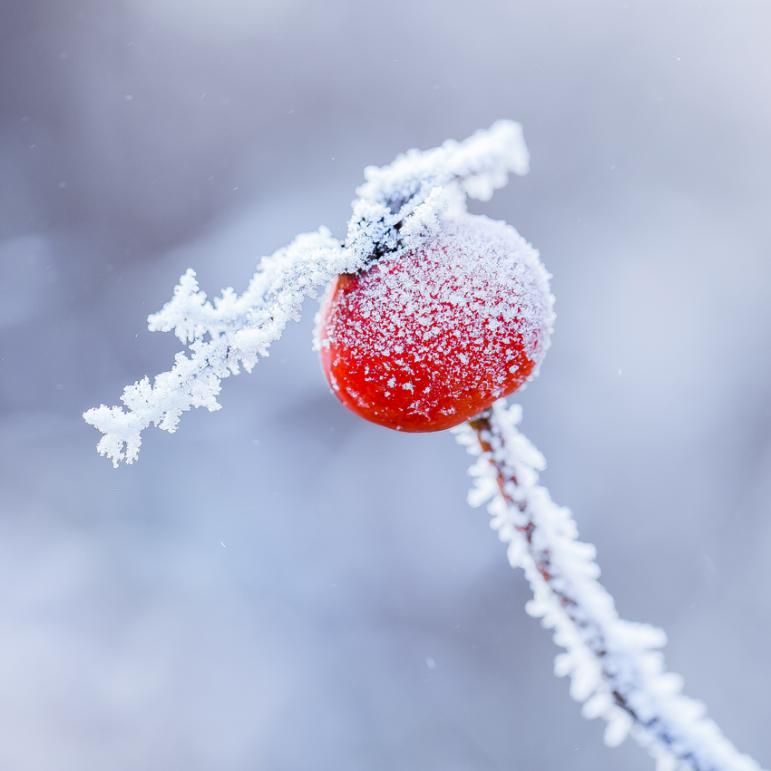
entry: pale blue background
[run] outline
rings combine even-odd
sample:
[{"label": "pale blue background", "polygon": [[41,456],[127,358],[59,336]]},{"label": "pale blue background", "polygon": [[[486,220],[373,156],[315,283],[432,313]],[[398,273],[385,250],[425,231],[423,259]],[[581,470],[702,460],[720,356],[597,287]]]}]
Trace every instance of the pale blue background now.
[{"label": "pale blue background", "polygon": [[0,11],[0,765],[1,771],[391,771],[643,771],[652,765],[632,744],[609,752],[551,672],[554,648],[547,634],[522,612],[528,592],[480,513],[465,506],[467,459],[449,435],[403,436],[359,422],[329,396],[310,345],[313,304],[253,375],[226,382],[222,413],[187,415],[177,436],[149,433],[138,465],[116,471],[93,451],[98,435],[78,418],[85,407],[116,400],[124,383],[168,367],[177,341],[145,332],[145,316],[166,301],[180,272],[193,265],[207,290],[245,286],[258,256],[323,223],[341,235],[364,164],[388,162],[397,151],[466,135],[502,116],[522,120],[532,154],[532,173],[477,209],[508,220],[539,248],[554,277],[559,316],[556,338],[539,380],[524,393],[525,429],[550,458],[546,479],[556,499],[574,508],[585,536],[597,543],[606,580],[625,615],[663,625],[670,633],[669,659],[741,747],[771,764],[768,724],[771,627],[771,361],[771,216],[771,6],[766,2],[344,2],[229,0],[6,0]]}]

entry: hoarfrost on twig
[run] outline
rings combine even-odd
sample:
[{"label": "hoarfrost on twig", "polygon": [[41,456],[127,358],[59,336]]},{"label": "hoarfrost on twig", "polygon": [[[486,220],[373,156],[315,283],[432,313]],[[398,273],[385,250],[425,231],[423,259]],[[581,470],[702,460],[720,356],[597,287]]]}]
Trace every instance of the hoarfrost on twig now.
[{"label": "hoarfrost on twig", "polygon": [[152,378],[145,377],[124,389],[119,407],[102,405],[84,412],[84,419],[103,433],[96,449],[116,466],[122,461],[131,463],[138,458],[143,430],[152,426],[174,433],[184,412],[198,406],[217,411],[222,380],[243,370],[250,371],[282,333],[288,321],[299,318],[302,302],[340,273],[359,271],[371,259],[414,246],[451,210],[463,209],[465,196],[486,199],[506,182],[508,173],[526,173],[527,153],[519,124],[501,120],[486,131],[480,131],[463,142],[447,141],[440,147],[424,152],[412,149],[384,168],[369,167],[365,172],[366,181],[358,190],[344,245],[339,243],[326,229],[298,236],[290,245],[263,259],[246,290],[240,295],[228,288],[211,302],[199,288],[194,271],[188,270],[181,278],[170,302],[147,320],[150,331],[173,331],[188,350],[178,353],[171,369]]},{"label": "hoarfrost on twig", "polygon": [[456,432],[460,441],[477,459],[470,472],[475,482],[468,501],[476,507],[487,502],[492,526],[506,545],[511,567],[522,568],[534,594],[526,609],[552,631],[555,642],[564,649],[555,660],[555,675],[571,677],[571,696],[583,703],[582,712],[586,718],[603,717],[607,722],[604,738],[608,746],[616,746],[629,734],[652,753],[659,769],[698,771],[762,771],[757,762],[738,751],[705,714],[704,705],[682,694],[682,678],[666,671],[661,649],[667,639],[661,629],[620,619],[612,597],[598,581],[599,573],[593,546],[578,541],[577,527],[569,509],[555,505],[546,489],[537,483],[545,460],[518,429],[522,410],[499,402]]}]

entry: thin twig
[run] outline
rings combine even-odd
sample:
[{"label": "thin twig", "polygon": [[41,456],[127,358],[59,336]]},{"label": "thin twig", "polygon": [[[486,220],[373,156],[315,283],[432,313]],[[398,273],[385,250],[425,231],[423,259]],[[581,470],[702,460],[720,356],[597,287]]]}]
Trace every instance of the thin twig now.
[{"label": "thin twig", "polygon": [[538,485],[538,471],[544,467],[542,456],[516,428],[522,411],[498,403],[460,429],[460,439],[480,460],[471,471],[477,480],[472,502],[478,504],[489,499],[493,526],[508,545],[511,565],[523,568],[535,596],[527,610],[554,630],[555,641],[566,650],[556,659],[556,674],[571,674],[573,696],[583,703],[586,717],[603,717],[607,720],[606,743],[619,744],[628,733],[649,750],[661,769],[700,771],[762,771],[752,758],[739,753],[712,721],[705,717],[703,705],[681,694],[682,678],[666,672],[659,648],[666,642],[662,631],[621,620],[617,614],[612,597],[597,580],[599,573],[592,547],[577,541],[577,527],[569,511],[553,504],[546,489]]}]

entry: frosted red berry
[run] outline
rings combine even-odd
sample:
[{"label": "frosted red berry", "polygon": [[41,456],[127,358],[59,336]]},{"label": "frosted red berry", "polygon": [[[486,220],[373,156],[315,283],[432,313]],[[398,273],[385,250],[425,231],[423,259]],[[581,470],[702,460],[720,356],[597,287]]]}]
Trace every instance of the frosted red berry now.
[{"label": "frosted red berry", "polygon": [[511,227],[484,217],[465,215],[444,224],[439,234],[412,251],[380,260],[360,274],[340,276],[330,290],[322,308],[317,333],[323,369],[331,388],[345,406],[365,419],[393,429],[415,432],[442,430],[457,425],[521,386],[532,374],[547,347],[552,314],[547,276],[535,252]]}]

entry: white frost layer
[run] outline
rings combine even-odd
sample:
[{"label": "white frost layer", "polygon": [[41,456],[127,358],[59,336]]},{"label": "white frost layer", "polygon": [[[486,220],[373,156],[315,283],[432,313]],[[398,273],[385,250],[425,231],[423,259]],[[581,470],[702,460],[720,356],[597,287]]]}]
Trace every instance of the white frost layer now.
[{"label": "white frost layer", "polygon": [[681,694],[683,682],[678,675],[666,672],[660,649],[667,640],[661,629],[620,619],[611,596],[599,582],[594,546],[578,541],[577,526],[569,510],[553,503],[547,490],[538,484],[538,475],[545,465],[543,457],[518,429],[522,409],[498,402],[473,425],[456,429],[459,440],[478,459],[470,471],[475,483],[468,500],[476,507],[488,502],[492,526],[506,545],[510,565],[523,569],[534,593],[526,611],[552,630],[555,642],[565,650],[555,660],[555,674],[571,677],[571,695],[582,704],[584,717],[606,719],[605,743],[614,747],[629,734],[650,751],[661,771],[762,771],[756,760],[740,753],[722,734],[716,724],[704,716],[704,705]]},{"label": "white frost layer", "polygon": [[465,196],[486,200],[505,183],[510,172],[521,174],[527,172],[527,152],[519,124],[501,120],[486,131],[481,131],[462,142],[449,141],[430,151],[411,150],[386,167],[365,170],[366,182],[357,192],[344,246],[334,239],[326,229],[297,237],[290,245],[263,259],[244,294],[239,295],[227,288],[212,303],[199,288],[193,270],[184,273],[170,303],[148,319],[150,331],[173,331],[188,349],[177,354],[172,368],[151,380],[147,377],[123,389],[122,406],[100,406],[84,412],[84,419],[104,434],[96,448],[116,466],[122,461],[132,463],[138,457],[143,429],[153,426],[174,433],[183,412],[197,406],[217,411],[221,380],[242,370],[251,371],[260,357],[267,356],[270,344],[279,338],[289,320],[298,318],[304,298],[312,295],[340,273],[361,270],[372,256],[414,248],[447,219],[465,210]]},{"label": "white frost layer", "polygon": [[270,344],[279,338],[289,320],[297,318],[303,300],[341,271],[350,269],[350,256],[328,232],[323,230],[298,236],[289,246],[264,259],[245,292],[239,295],[229,288],[211,303],[199,288],[194,271],[189,269],[181,278],[172,298],[161,311],[148,317],[149,329],[153,331],[174,331],[177,337],[188,346],[188,352],[177,352],[172,370],[157,375],[152,382],[147,377],[125,388],[121,397],[124,407],[102,405],[84,412],[84,419],[104,434],[96,447],[99,453],[110,458],[116,468],[121,460],[131,464],[138,458],[143,430],[153,425],[172,433],[176,430],[182,413],[194,407],[206,407],[210,412],[221,408],[217,400],[221,387],[221,380],[242,370],[250,371],[261,357],[267,356]]},{"label": "white frost layer", "polygon": [[[359,277],[354,292],[341,291],[317,321],[317,345],[322,351],[331,349],[330,363],[346,373],[339,381],[331,372],[331,387],[381,419],[390,416],[388,423],[427,420],[439,413],[454,425],[471,416],[467,403],[488,404],[531,379],[549,346],[554,317],[549,277],[536,252],[510,225],[466,212],[445,221],[417,251],[384,256]],[[359,382],[367,383],[366,389],[359,389]],[[458,415],[457,405],[466,410]]]}]

